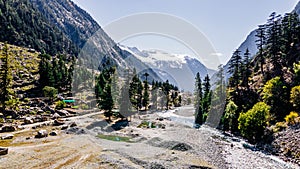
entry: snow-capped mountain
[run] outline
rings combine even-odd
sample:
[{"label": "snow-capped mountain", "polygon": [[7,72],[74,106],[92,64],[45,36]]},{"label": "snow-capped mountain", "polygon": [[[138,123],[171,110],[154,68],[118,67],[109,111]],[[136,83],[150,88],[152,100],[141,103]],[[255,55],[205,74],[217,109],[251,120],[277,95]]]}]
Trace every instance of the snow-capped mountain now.
[{"label": "snow-capped mountain", "polygon": [[193,91],[194,87],[194,77],[198,71],[203,79],[208,73],[210,75],[216,71],[207,68],[196,58],[191,57],[186,55],[175,54],[171,54],[164,51],[158,50],[142,50],[142,51],[135,47],[128,47],[120,45],[120,48],[132,54],[136,58],[148,66],[164,81],[169,80],[169,82],[176,85],[181,89],[189,91]]}]

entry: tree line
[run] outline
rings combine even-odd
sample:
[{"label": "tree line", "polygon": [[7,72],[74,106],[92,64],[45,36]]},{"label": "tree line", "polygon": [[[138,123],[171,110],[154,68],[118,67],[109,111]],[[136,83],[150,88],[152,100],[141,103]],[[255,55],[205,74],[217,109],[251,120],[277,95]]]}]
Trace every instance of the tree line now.
[{"label": "tree line", "polygon": [[250,50],[243,51],[235,50],[229,64],[228,71],[231,75],[228,83],[227,92],[227,102],[222,119],[221,123],[223,130],[228,130],[234,133],[241,134],[252,142],[256,142],[262,139],[265,135],[265,129],[271,125],[274,125],[285,120],[291,114],[299,114],[299,99],[298,95],[300,82],[299,69],[299,56],[300,34],[300,23],[298,13],[288,13],[283,16],[278,15],[274,12],[269,17],[266,24],[260,25],[256,31],[256,43],[258,51],[252,59]]}]

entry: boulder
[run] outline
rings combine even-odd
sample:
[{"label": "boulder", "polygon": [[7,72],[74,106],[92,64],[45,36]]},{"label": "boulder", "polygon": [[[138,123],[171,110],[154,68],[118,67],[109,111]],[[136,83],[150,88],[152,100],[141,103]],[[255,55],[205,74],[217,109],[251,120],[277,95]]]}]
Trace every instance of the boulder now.
[{"label": "boulder", "polygon": [[53,131],[48,134],[51,136],[57,136],[58,135],[56,131]]},{"label": "boulder", "polygon": [[64,123],[66,122],[56,119],[55,119],[53,123],[54,126],[58,126],[66,124]]},{"label": "boulder", "polygon": [[70,127],[74,127],[78,125],[74,122],[73,121],[70,125]]},{"label": "boulder", "polygon": [[4,155],[8,154],[8,148],[0,148],[0,155]]},{"label": "boulder", "polygon": [[54,114],[53,114],[52,118],[55,119],[62,117],[57,113],[56,113]]},{"label": "boulder", "polygon": [[16,128],[13,126],[9,126],[11,125],[7,126],[3,126],[1,130],[1,132],[11,132],[16,131]]},{"label": "boulder", "polygon": [[53,114],[55,113],[55,110],[49,106],[46,106],[44,109],[44,111],[50,111],[52,115]]},{"label": "boulder", "polygon": [[33,124],[34,122],[32,118],[31,117],[27,117],[24,119],[24,123],[27,124]]},{"label": "boulder", "polygon": [[39,130],[36,136],[34,137],[37,138],[43,138],[48,136],[48,134],[47,130]]},{"label": "boulder", "polygon": [[65,130],[68,129],[68,125],[63,125],[61,128],[61,130]]},{"label": "boulder", "polygon": [[12,134],[8,134],[1,137],[2,141],[3,140],[11,139],[15,136]]},{"label": "boulder", "polygon": [[69,116],[69,115],[68,111],[64,110],[57,110],[56,112],[61,116]]}]

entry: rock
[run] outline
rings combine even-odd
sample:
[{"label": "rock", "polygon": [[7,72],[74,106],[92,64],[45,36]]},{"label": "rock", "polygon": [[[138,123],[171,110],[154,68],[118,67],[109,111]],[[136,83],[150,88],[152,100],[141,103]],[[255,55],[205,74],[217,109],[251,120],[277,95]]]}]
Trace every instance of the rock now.
[{"label": "rock", "polygon": [[41,100],[38,104],[38,106],[43,108],[46,107],[46,103],[42,101]]},{"label": "rock", "polygon": [[13,126],[3,126],[1,130],[1,132],[11,132],[16,131],[16,128]]},{"label": "rock", "polygon": [[69,115],[68,111],[64,110],[57,110],[56,112],[61,116],[69,116]]},{"label": "rock", "polygon": [[51,136],[57,136],[58,135],[56,131],[53,131],[48,134]]},{"label": "rock", "polygon": [[33,124],[34,122],[32,118],[31,117],[27,117],[24,119],[24,123],[27,124]]},{"label": "rock", "polygon": [[53,114],[55,113],[55,110],[49,106],[46,106],[44,110],[46,111],[50,111],[52,115]]},{"label": "rock", "polygon": [[157,117],[157,120],[162,121],[165,119],[163,117],[159,117],[158,119]]},{"label": "rock", "polygon": [[35,138],[43,138],[48,136],[48,134],[47,130],[41,130],[39,132],[38,130],[37,136],[36,134]]},{"label": "rock", "polygon": [[11,139],[15,136],[12,134],[8,134],[1,137],[2,141],[3,140]]},{"label": "rock", "polygon": [[61,128],[61,130],[65,130],[68,129],[68,125],[63,125]]},{"label": "rock", "polygon": [[65,123],[66,122],[56,119],[55,118],[53,125],[56,126],[64,125]]},{"label": "rock", "polygon": [[26,140],[29,140],[30,138],[31,137],[26,137]]},{"label": "rock", "polygon": [[0,155],[4,155],[8,154],[8,148],[0,148]]},{"label": "rock", "polygon": [[41,109],[38,109],[37,112],[37,114],[43,114],[45,112]]},{"label": "rock", "polygon": [[58,113],[56,113],[51,117],[54,119],[61,117]]},{"label": "rock", "polygon": [[78,125],[74,122],[73,121],[70,125],[70,127],[74,127]]}]

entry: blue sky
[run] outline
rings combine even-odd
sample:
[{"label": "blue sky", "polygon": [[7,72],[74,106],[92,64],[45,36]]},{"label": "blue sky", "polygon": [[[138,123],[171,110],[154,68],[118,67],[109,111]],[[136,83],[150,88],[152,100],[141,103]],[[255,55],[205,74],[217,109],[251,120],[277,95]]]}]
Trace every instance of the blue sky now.
[{"label": "blue sky", "polygon": [[[168,14],[178,17],[185,20],[193,25],[207,37],[215,49],[217,53],[220,53],[219,59],[221,63],[226,63],[232,53],[245,39],[249,32],[256,28],[258,24],[265,23],[270,13],[274,11],[281,14],[292,11],[299,0],[214,0],[132,0],[72,0],[77,4],[91,14],[94,19],[103,27],[122,17],[139,13],[152,12]],[[182,54],[186,53],[191,55],[195,54],[179,43],[165,37],[161,38],[157,36],[145,35],[147,36],[137,36],[121,42],[123,44],[130,46],[135,46],[141,49],[158,49],[165,50],[169,52]]]}]

